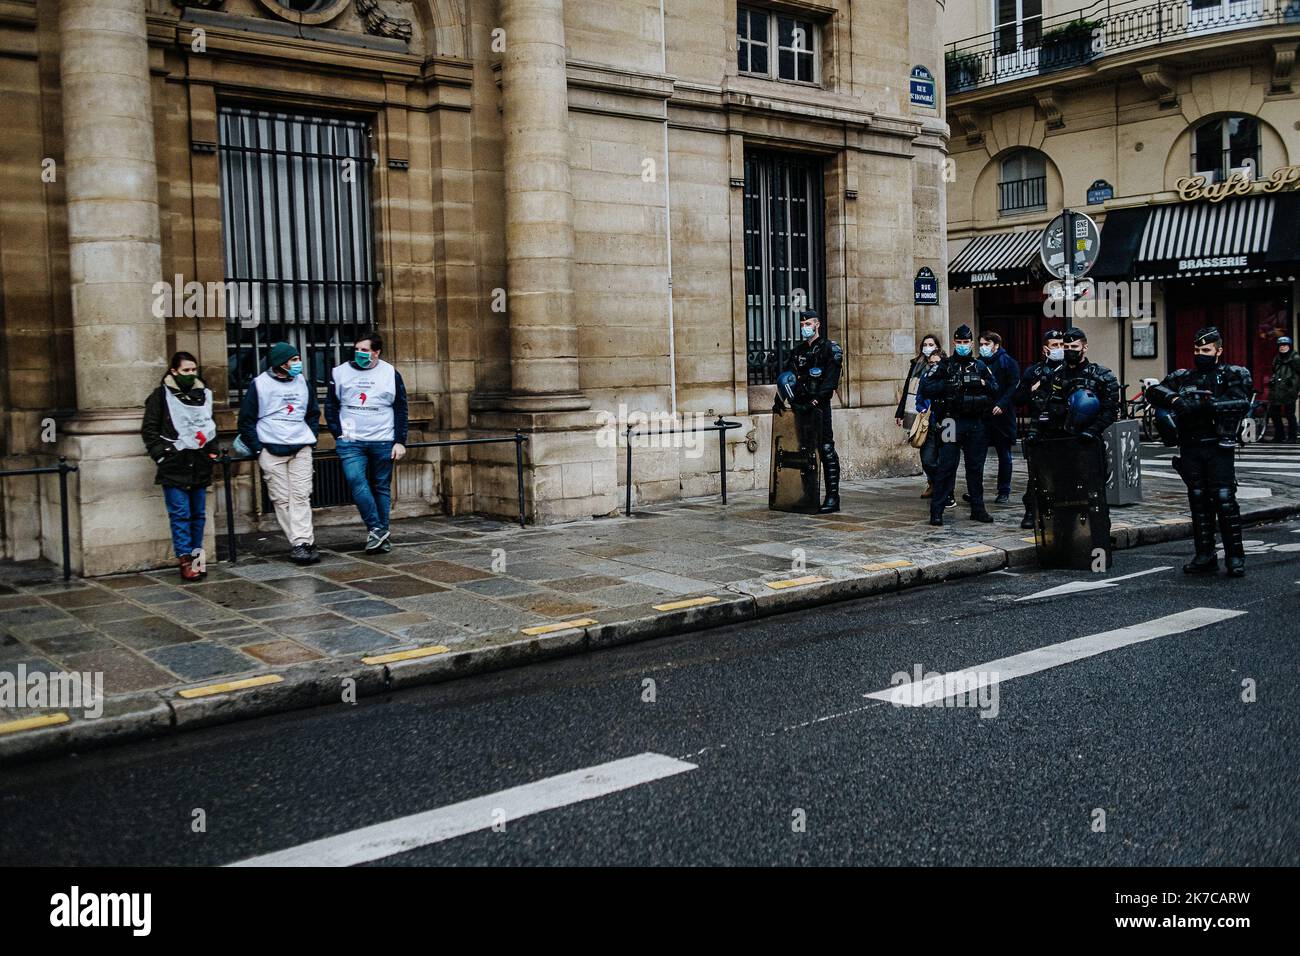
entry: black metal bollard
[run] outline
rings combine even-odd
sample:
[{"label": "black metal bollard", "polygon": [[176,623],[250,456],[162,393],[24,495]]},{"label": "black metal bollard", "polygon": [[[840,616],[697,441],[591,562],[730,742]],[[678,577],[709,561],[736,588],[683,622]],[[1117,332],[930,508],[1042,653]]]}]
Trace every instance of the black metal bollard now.
[{"label": "black metal bollard", "polygon": [[630,517],[632,504],[632,445],[631,441],[632,429],[632,425],[626,427],[625,441],[626,439],[626,461],[625,474],[626,492],[625,515]]},{"label": "black metal bollard", "polygon": [[719,416],[715,423],[718,429],[721,494],[723,505],[727,503],[727,475],[725,446],[726,424],[723,417]]},{"label": "black metal bollard", "polygon": [[233,510],[233,498],[231,486],[231,461],[228,449],[223,448],[220,460],[222,467],[227,530],[227,560],[232,564],[236,562],[237,557],[235,537]]},{"label": "black metal bollard", "polygon": [[59,456],[59,471],[60,507],[63,576],[64,582],[69,581],[71,576],[70,553],[70,539],[67,478],[68,473],[77,469],[68,465],[65,456]]},{"label": "black metal bollard", "polygon": [[524,438],[520,431],[516,430],[514,439],[516,464],[519,517],[520,528],[526,527],[526,521],[522,446]]}]

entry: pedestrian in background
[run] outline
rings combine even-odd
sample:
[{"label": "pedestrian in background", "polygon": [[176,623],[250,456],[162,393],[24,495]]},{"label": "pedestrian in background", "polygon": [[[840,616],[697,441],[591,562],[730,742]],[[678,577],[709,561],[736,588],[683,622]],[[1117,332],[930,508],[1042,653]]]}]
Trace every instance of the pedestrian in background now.
[{"label": "pedestrian in background", "polygon": [[993,373],[997,383],[997,395],[986,417],[986,428],[989,446],[996,451],[998,462],[995,503],[1006,504],[1010,499],[1012,471],[1012,450],[1016,441],[1015,393],[1021,382],[1020,367],[1016,361],[1002,346],[1002,338],[998,333],[987,331],[980,336],[980,357]]},{"label": "pedestrian in background", "polygon": [[217,432],[212,415],[213,403],[212,391],[199,379],[197,361],[190,352],[178,351],[171,358],[168,371],[145,402],[141,434],[147,452],[156,465],[155,483],[161,485],[170,523],[173,548],[183,581],[198,580],[206,574],[202,551],[206,518],[206,491],[212,480],[214,454],[206,450]]},{"label": "pedestrian in background", "polygon": [[[940,435],[941,431],[940,420],[942,416],[941,407],[934,401],[918,398],[916,404],[917,414],[931,413],[925,441],[920,450],[920,459],[922,468],[928,480],[926,491],[922,494],[922,498],[931,497],[938,473],[941,444]],[[946,356],[942,349],[936,346],[934,350],[925,356],[927,364],[920,375],[934,372]],[[950,495],[944,506],[951,507],[955,502]]]},{"label": "pedestrian in background", "polygon": [[319,409],[313,385],[303,373],[303,363],[297,349],[287,342],[273,344],[269,351],[266,370],[256,377],[244,393],[238,420],[239,436],[246,447],[256,455],[279,523],[291,546],[291,560],[299,564],[312,564],[321,560],[314,541],[311,505],[313,478],[312,454],[319,430]]},{"label": "pedestrian in background", "polygon": [[1277,341],[1278,351],[1273,361],[1272,377],[1270,383],[1270,407],[1273,430],[1272,442],[1277,443],[1288,441],[1294,444],[1297,440],[1296,401],[1300,394],[1300,356],[1296,353],[1292,338],[1288,336],[1282,336]]},{"label": "pedestrian in background", "polygon": [[392,473],[395,462],[404,456],[408,430],[407,396],[402,377],[391,364],[381,359],[383,341],[379,333],[371,331],[355,342],[353,359],[332,369],[326,395],[326,426],[336,440],[336,448],[355,503],[368,531],[365,553],[392,552],[389,524]]},{"label": "pedestrian in background", "polygon": [[[931,333],[922,337],[917,355],[910,361],[902,392],[896,411],[896,426],[910,431],[916,414],[922,411],[916,395],[920,378],[927,365],[937,353],[942,359],[943,355],[938,338]],[[926,473],[928,480],[926,488],[921,497],[926,498],[931,496],[933,488],[933,477],[927,468]],[[921,466],[925,469],[924,459]]]}]

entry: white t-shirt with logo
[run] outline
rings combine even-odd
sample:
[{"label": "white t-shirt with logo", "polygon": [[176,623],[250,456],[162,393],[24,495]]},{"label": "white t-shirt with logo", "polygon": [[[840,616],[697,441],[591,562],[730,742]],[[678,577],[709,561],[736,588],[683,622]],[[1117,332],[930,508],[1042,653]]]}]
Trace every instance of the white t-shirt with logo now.
[{"label": "white t-shirt with logo", "polygon": [[306,419],[309,401],[309,386],[304,376],[299,375],[287,381],[277,378],[268,370],[255,377],[254,384],[259,398],[259,416],[256,427],[257,438],[263,444],[298,446],[316,444],[316,439]]},{"label": "white t-shirt with logo", "polygon": [[200,405],[192,405],[184,403],[168,388],[164,386],[163,390],[165,395],[170,420],[178,436],[172,443],[177,450],[195,450],[204,448],[216,435],[216,426],[212,417],[213,397],[210,389],[204,389],[204,403]]},{"label": "white t-shirt with logo", "polygon": [[341,440],[393,442],[395,436],[393,404],[397,397],[395,368],[381,359],[368,368],[360,369],[352,363],[345,363],[333,369],[333,383],[340,405],[340,418]]}]

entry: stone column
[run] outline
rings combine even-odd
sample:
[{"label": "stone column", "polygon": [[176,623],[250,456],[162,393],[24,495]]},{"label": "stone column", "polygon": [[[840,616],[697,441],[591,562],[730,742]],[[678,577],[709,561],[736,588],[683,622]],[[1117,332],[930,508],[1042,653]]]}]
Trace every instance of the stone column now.
[{"label": "stone column", "polygon": [[[62,167],[66,188],[77,413],[64,427],[59,450],[78,465],[71,504],[74,563],[84,575],[170,563],[168,526],[153,478],[154,465],[145,453],[139,434],[143,403],[158,381],[167,360],[164,319],[153,314],[153,286],[162,276],[153,108],[144,0],[60,0],[59,28],[64,148]],[[46,533],[47,556],[57,549],[57,534]]]},{"label": "stone column", "polygon": [[506,403],[509,409],[534,412],[579,411],[590,407],[590,401],[581,395],[578,383],[577,334],[572,305],[572,272],[574,249],[573,210],[570,175],[566,56],[563,0],[501,0],[501,20],[505,35],[502,67],[508,312],[511,348],[511,394]]},{"label": "stone column", "polygon": [[60,20],[64,153],[78,407],[83,411],[124,408],[138,409],[158,379],[165,346],[165,321],[152,315],[152,285],[161,278],[160,233],[154,135],[144,0],[62,0]]}]

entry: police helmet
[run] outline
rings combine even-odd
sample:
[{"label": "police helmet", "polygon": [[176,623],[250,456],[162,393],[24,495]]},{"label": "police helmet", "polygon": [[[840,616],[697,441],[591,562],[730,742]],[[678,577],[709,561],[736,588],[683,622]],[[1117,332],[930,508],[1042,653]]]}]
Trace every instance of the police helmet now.
[{"label": "police helmet", "polygon": [[1099,415],[1101,408],[1101,404],[1095,393],[1090,389],[1077,389],[1069,396],[1066,423],[1067,429],[1078,432],[1088,427]]},{"label": "police helmet", "polygon": [[777,385],[777,392],[780,397],[788,402],[793,400],[795,392],[796,381],[796,377],[794,373],[790,371],[784,371],[778,376]]}]

